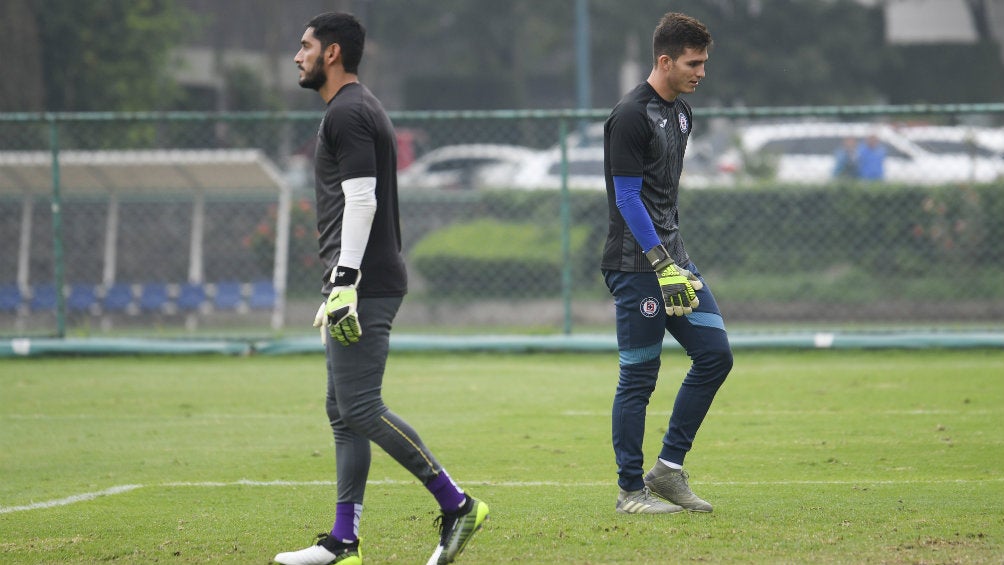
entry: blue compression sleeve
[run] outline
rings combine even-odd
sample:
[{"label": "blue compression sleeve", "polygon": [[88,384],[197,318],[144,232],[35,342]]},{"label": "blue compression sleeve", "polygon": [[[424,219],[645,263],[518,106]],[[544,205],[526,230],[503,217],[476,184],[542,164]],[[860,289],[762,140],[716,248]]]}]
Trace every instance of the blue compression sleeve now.
[{"label": "blue compression sleeve", "polygon": [[650,216],[640,198],[642,183],[642,177],[613,176],[616,200],[616,205],[633,235],[641,246],[643,251],[647,251],[660,244],[659,240]]}]

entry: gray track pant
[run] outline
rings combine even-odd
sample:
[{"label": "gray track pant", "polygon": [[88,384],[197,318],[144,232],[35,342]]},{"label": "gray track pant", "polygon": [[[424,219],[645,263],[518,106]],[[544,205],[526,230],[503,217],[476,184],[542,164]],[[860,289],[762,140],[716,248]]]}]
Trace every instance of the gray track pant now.
[{"label": "gray track pant", "polygon": [[326,409],[334,435],[336,460],[338,501],[362,504],[371,461],[371,441],[375,443],[415,476],[424,486],[442,469],[413,428],[389,410],[382,400],[382,384],[389,348],[389,338],[393,320],[402,302],[402,297],[359,299],[358,311],[362,334],[359,342],[345,347],[330,337],[326,345],[328,378]]}]

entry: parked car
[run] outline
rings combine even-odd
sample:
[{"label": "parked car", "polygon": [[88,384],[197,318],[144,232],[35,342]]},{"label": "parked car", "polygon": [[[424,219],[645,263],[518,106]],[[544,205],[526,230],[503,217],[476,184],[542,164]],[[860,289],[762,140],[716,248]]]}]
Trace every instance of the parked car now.
[{"label": "parked car", "polygon": [[683,189],[731,186],[737,181],[738,164],[724,157],[722,151],[716,150],[715,145],[705,138],[693,138],[689,140],[684,158],[680,184]]},{"label": "parked car", "polygon": [[[605,189],[603,163],[604,121],[578,125],[574,124],[569,127],[566,143],[570,155],[569,162],[570,188]],[[680,183],[683,188],[702,188],[710,186],[725,186],[735,183],[735,165],[719,158],[721,153],[715,150],[709,139],[693,137],[689,140]],[[541,161],[531,166],[517,181],[521,188],[560,188],[560,143],[542,154]],[[541,172],[546,166],[547,172]]]},{"label": "parked car", "polygon": [[909,126],[898,128],[897,131],[924,149],[933,153],[968,159],[974,171],[978,159],[989,159],[997,164],[1000,174],[1004,174],[1004,128],[980,128],[961,126]]},{"label": "parked car", "polygon": [[516,172],[537,155],[537,151],[526,147],[501,144],[460,144],[441,147],[424,154],[398,173],[398,184],[403,190],[420,189],[469,190],[483,188],[504,188],[509,187]]},{"label": "parked car", "polygon": [[977,169],[984,160],[988,160],[997,166],[997,178],[1004,177],[1004,128],[972,127],[961,125],[913,125],[898,128],[898,131],[917,145],[934,154],[954,157],[960,161],[968,163],[971,177],[976,181]]},{"label": "parked car", "polygon": [[[549,149],[540,152],[524,163],[513,179],[513,187],[521,189],[529,190],[546,189],[560,189],[562,185],[562,176],[563,172],[562,153],[560,149]],[[602,144],[598,147],[594,146],[568,148],[567,155],[568,188],[575,189],[605,190],[605,182],[603,160],[604,156]]]},{"label": "parked car", "polygon": [[937,153],[926,150],[888,125],[877,123],[852,123],[808,122],[786,124],[754,125],[741,129],[739,134],[744,171],[748,176],[754,164],[768,163],[774,179],[784,182],[811,184],[819,184],[831,181],[835,168],[838,150],[850,139],[859,141],[874,136],[885,149],[884,181],[930,185],[954,182],[991,182],[1004,175],[994,158],[990,157]]},{"label": "parked car", "polygon": [[[570,123],[568,127],[568,131],[566,139],[566,143],[569,148],[594,147],[603,147],[604,127],[604,122],[595,122],[589,123],[581,122],[579,123]],[[557,144],[553,147],[556,149],[561,146]]]}]

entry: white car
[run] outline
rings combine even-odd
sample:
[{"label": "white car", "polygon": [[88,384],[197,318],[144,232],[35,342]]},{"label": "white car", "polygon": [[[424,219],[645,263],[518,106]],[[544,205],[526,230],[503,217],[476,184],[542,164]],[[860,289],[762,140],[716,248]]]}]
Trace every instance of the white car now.
[{"label": "white car", "polygon": [[[598,147],[602,148],[604,141],[604,122],[594,122],[590,123],[578,122],[569,122],[567,129],[566,144],[570,148]],[[553,148],[556,149],[560,148],[560,144],[556,144]]]},{"label": "white car", "polygon": [[737,181],[736,174],[738,166],[720,151],[716,150],[714,144],[706,138],[691,138],[688,143],[687,149],[684,157],[680,185],[683,190],[713,187],[726,187],[734,185]]},{"label": "white car", "polygon": [[989,159],[996,163],[1002,175],[1004,172],[1004,128],[983,128],[960,126],[901,126],[897,131],[926,150],[936,154],[953,155],[961,159],[968,159],[974,171],[978,159]]},{"label": "white car", "polygon": [[748,126],[740,131],[740,143],[747,160],[752,156],[763,157],[774,169],[774,179],[783,182],[810,184],[822,184],[831,180],[835,169],[837,152],[849,138],[859,141],[875,136],[887,151],[884,161],[884,181],[890,182],[932,185],[956,182],[993,182],[1004,174],[995,159],[988,157],[936,153],[926,150],[888,125],[879,123],[804,122],[798,123]]},{"label": "white car", "polygon": [[[539,152],[522,166],[514,178],[513,187],[526,190],[553,190],[561,188],[563,171],[562,154],[561,149],[550,149]],[[602,145],[567,149],[567,161],[568,189],[605,190],[604,161],[604,151]]]},{"label": "white car", "polygon": [[469,190],[483,188],[507,188],[511,186],[514,175],[530,160],[536,156],[537,151],[526,147],[501,144],[460,144],[441,147],[424,154],[398,173],[398,185],[402,190],[421,189]]},{"label": "white car", "polygon": [[[603,121],[580,125],[570,124],[567,137],[569,188],[574,189],[605,190],[605,181],[603,163],[604,125]],[[709,141],[701,138],[690,138],[684,160],[680,184],[682,188],[703,188],[711,186],[727,186],[734,183],[734,167],[722,160]],[[516,178],[516,187],[526,189],[558,189],[561,185],[561,146],[557,144],[539,154]]]}]

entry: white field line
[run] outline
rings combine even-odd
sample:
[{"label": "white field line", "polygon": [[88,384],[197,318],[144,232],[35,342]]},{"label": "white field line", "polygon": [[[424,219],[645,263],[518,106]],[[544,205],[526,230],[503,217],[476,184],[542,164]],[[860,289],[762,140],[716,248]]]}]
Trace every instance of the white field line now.
[{"label": "white field line", "polygon": [[[6,414],[0,415],[0,419],[19,420],[150,420],[150,416],[146,414]],[[218,414],[214,413],[194,414],[180,414],[157,416],[158,420],[169,420],[173,419],[184,420],[221,420],[290,419],[290,414]]]},{"label": "white field line", "polygon": [[[120,415],[98,414],[35,414],[1,414],[0,420],[149,420],[149,416],[144,414]],[[802,416],[828,416],[850,414],[845,411],[823,410],[751,410],[739,411],[717,410],[714,416],[719,417]],[[233,420],[290,419],[290,414],[258,414],[193,413],[160,416],[165,420],[177,419],[184,420]],[[998,414],[1000,410],[980,409],[965,410],[955,409],[898,409],[894,410],[880,410],[869,413],[875,415],[908,416],[943,415],[977,415]],[[610,410],[564,410],[559,415],[567,417],[610,417]],[[669,417],[670,411],[666,410],[647,410],[647,416]]]},{"label": "white field line", "polygon": [[[730,411],[724,409],[712,412],[715,417],[805,416],[828,416],[851,415],[858,417],[860,413],[851,414],[847,411],[823,410],[776,410]],[[918,409],[914,410],[883,410],[867,413],[872,415],[909,416],[944,415],[978,415],[997,414],[1001,410],[989,410],[985,409],[973,410],[935,409],[937,410]],[[568,417],[602,417],[609,418],[611,414],[610,410],[603,411],[583,410],[566,410],[559,414]],[[672,412],[663,410],[647,410],[646,415],[651,416],[670,416]]]},{"label": "white field line", "polygon": [[[270,487],[310,487],[314,486],[335,487],[336,481],[254,481],[243,479],[230,482],[168,482],[151,485],[132,484],[115,486],[99,491],[74,495],[59,499],[33,503],[25,505],[0,507],[0,514],[43,509],[63,506],[146,488],[217,488],[237,486]],[[930,484],[975,484],[1004,482],[1004,476],[985,479],[888,480],[822,481],[723,481],[708,482],[693,481],[693,484],[699,484],[733,486],[763,486],[767,485],[782,486],[813,485],[907,485]],[[464,485],[523,488],[542,487],[574,488],[614,486],[614,481],[589,481],[573,482],[551,481],[483,481],[464,481]],[[367,481],[369,485],[417,485],[416,481],[383,479]]]},{"label": "white field line", "polygon": [[0,507],[0,514],[57,507],[95,499],[100,497],[124,493],[144,487],[144,485],[120,485],[96,492],[73,495],[65,498],[41,502],[20,506]]}]

